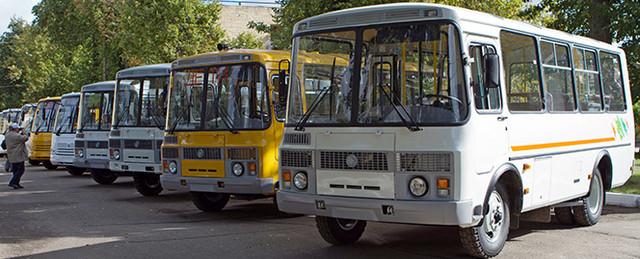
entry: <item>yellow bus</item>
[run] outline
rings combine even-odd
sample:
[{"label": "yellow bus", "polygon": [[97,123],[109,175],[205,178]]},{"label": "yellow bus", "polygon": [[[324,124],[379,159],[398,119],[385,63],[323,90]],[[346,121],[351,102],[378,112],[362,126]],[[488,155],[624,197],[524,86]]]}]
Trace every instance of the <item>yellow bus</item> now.
[{"label": "yellow bus", "polygon": [[54,126],[54,122],[56,115],[57,106],[60,104],[61,97],[57,97],[48,97],[39,100],[36,108],[36,112],[32,124],[30,136],[31,142],[31,149],[32,151],[29,157],[29,163],[34,166],[42,164],[46,168],[52,170],[58,167],[50,162],[51,142],[51,136]]},{"label": "yellow bus", "polygon": [[279,79],[287,76],[289,52],[266,50],[229,50],[183,58],[173,62],[169,98],[168,116],[162,148],[163,167],[162,184],[169,190],[182,188],[191,191],[195,206],[204,211],[221,211],[231,196],[242,199],[251,199],[273,197],[278,181],[278,148],[282,136],[284,116],[283,94],[286,87]]}]

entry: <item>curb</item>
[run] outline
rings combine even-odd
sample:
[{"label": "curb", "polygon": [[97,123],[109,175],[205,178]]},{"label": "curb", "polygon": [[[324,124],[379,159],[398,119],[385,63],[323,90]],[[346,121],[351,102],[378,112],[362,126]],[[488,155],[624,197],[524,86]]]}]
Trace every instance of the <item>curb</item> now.
[{"label": "curb", "polygon": [[636,208],[640,208],[640,195],[639,195],[616,193],[607,192],[606,195],[606,205],[612,205],[624,207]]}]

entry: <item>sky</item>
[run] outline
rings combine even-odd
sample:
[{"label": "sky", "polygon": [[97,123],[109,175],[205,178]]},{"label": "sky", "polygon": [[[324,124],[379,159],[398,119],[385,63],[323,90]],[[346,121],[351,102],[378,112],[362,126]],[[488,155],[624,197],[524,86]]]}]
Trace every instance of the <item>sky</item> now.
[{"label": "sky", "polygon": [[[31,22],[34,18],[31,12],[33,6],[40,2],[40,0],[0,0],[0,34],[1,34],[7,31],[7,27],[12,17],[19,17]],[[221,2],[224,4],[233,5],[237,5],[237,2],[247,2],[242,4],[250,5],[254,5],[256,3],[274,4],[276,0],[222,0]]]},{"label": "sky", "polygon": [[37,4],[41,0],[0,0],[0,34],[1,34],[7,31],[7,27],[12,17],[20,17],[30,22],[33,20],[33,16],[31,12],[33,6]]}]

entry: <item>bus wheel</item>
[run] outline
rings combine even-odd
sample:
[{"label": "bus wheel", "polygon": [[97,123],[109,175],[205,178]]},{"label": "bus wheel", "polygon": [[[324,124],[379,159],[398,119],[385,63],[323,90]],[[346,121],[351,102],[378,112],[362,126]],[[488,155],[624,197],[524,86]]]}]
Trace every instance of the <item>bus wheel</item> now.
[{"label": "bus wheel", "polygon": [[497,256],[505,245],[509,233],[510,219],[510,213],[506,190],[501,185],[497,185],[490,195],[487,203],[488,211],[483,220],[481,225],[474,227],[460,229],[460,237],[462,245],[470,255],[480,258],[487,258]]},{"label": "bus wheel", "polygon": [[115,173],[114,175],[110,170],[104,170],[92,169],[91,172],[92,178],[98,183],[104,185],[108,185],[113,183],[118,177]]},{"label": "bus wheel", "polygon": [[144,173],[134,173],[133,177],[134,179],[135,186],[138,192],[144,196],[157,196],[163,189],[161,185],[160,176],[156,174]]},{"label": "bus wheel", "polygon": [[556,220],[561,224],[566,225],[573,225],[574,223],[574,216],[571,207],[555,207],[554,210]]},{"label": "bus wheel", "polygon": [[28,161],[30,165],[35,166],[39,166],[41,162],[42,161],[29,159]]},{"label": "bus wheel", "polygon": [[84,168],[73,167],[71,166],[67,166],[67,169],[68,173],[74,176],[80,176],[84,174],[85,170]]},{"label": "bus wheel", "polygon": [[573,207],[574,214],[574,218],[576,223],[582,226],[590,226],[595,224],[598,222],[604,206],[605,194],[602,178],[600,173],[598,169],[596,168],[593,173],[590,185],[589,194],[587,197],[583,198],[583,204],[578,206]]},{"label": "bus wheel", "polygon": [[355,243],[362,235],[366,226],[366,221],[358,220],[345,219],[331,218],[333,217],[316,216],[316,226],[322,237],[325,241],[334,245],[345,245]]},{"label": "bus wheel", "polygon": [[196,207],[202,211],[207,212],[219,212],[225,207],[229,200],[230,195],[228,194],[219,193],[197,192],[191,192],[193,202]]},{"label": "bus wheel", "polygon": [[46,160],[41,162],[46,169],[50,170],[54,170],[58,168],[58,166],[57,165],[53,165],[50,161]]}]

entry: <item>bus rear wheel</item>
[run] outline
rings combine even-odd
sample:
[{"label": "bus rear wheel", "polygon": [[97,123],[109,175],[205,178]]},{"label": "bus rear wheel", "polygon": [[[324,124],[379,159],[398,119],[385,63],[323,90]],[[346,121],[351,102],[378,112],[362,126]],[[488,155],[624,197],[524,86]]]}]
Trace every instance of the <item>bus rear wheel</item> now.
[{"label": "bus rear wheel", "polygon": [[157,196],[163,189],[160,181],[160,177],[158,174],[144,173],[134,173],[133,177],[134,179],[135,186],[138,192],[144,196]]},{"label": "bus rear wheel", "polygon": [[604,206],[605,200],[605,192],[602,178],[599,170],[596,168],[592,174],[592,178],[590,184],[589,194],[583,200],[583,204],[578,206],[573,206],[573,213],[575,222],[579,225],[584,226],[589,226],[594,225],[598,222],[602,212]]},{"label": "bus rear wheel", "polygon": [[30,165],[35,166],[39,166],[41,162],[42,161],[29,159],[28,161]]},{"label": "bus rear wheel", "polygon": [[113,183],[118,177],[117,175],[113,173],[109,170],[101,169],[91,169],[91,174],[93,179],[98,183],[104,185],[108,185]]},{"label": "bus rear wheel", "polygon": [[366,221],[358,220],[331,218],[333,217],[316,216],[316,226],[323,239],[327,242],[336,245],[346,245],[354,243],[361,237],[366,227]]},{"label": "bus rear wheel", "polygon": [[202,211],[207,212],[219,212],[225,207],[229,200],[230,195],[228,194],[219,193],[199,192],[191,192],[192,200],[195,206]]},{"label": "bus rear wheel", "polygon": [[509,233],[510,219],[510,213],[507,192],[502,185],[498,185],[490,194],[488,201],[485,205],[488,209],[481,224],[475,227],[463,228],[460,231],[460,239],[463,246],[470,255],[479,258],[488,258],[493,257],[499,254],[505,245]]},{"label": "bus rear wheel", "polygon": [[71,166],[67,166],[67,169],[68,173],[74,176],[80,176],[84,174],[85,170],[84,168],[73,167]]},{"label": "bus rear wheel", "polygon": [[44,160],[46,161],[42,161],[43,166],[47,169],[50,170],[54,170],[58,168],[58,166],[57,165],[53,165],[50,160]]}]

